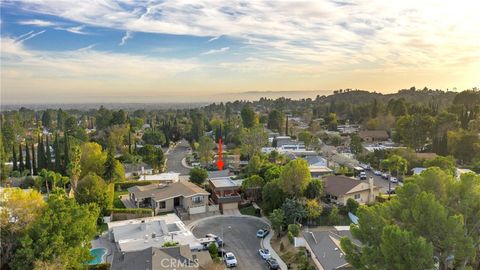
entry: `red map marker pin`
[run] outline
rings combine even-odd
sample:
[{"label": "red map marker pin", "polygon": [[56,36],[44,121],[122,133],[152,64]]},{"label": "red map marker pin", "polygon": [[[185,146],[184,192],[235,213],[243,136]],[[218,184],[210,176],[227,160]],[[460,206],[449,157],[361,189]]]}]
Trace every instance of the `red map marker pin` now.
[{"label": "red map marker pin", "polygon": [[223,139],[219,138],[219,142],[218,143],[219,145],[218,150],[219,148],[218,161],[217,159],[216,164],[219,170],[223,170],[224,163],[222,159],[222,140]]}]

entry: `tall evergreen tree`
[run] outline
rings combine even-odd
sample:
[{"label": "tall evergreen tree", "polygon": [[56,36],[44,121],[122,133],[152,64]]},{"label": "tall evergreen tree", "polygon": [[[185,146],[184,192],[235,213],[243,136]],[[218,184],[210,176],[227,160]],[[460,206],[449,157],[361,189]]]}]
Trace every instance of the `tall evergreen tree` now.
[{"label": "tall evergreen tree", "polygon": [[17,158],[16,152],[15,145],[12,145],[12,157],[13,167],[13,171],[18,171]]},{"label": "tall evergreen tree", "polygon": [[103,177],[105,181],[109,182],[113,182],[113,180],[115,173],[115,165],[116,161],[114,155],[114,148],[110,146],[109,148],[108,146],[108,153],[107,158],[105,164],[104,174]]},{"label": "tall evergreen tree", "polygon": [[64,166],[63,169],[65,173],[67,171],[67,167],[70,162],[69,149],[70,148],[68,135],[66,132],[64,135],[64,155],[63,162]]},{"label": "tall evergreen tree", "polygon": [[285,136],[288,136],[289,132],[288,117],[288,115],[286,115],[286,121],[285,132]]},{"label": "tall evergreen tree", "polygon": [[32,166],[30,152],[29,148],[28,143],[26,143],[25,148],[26,153],[25,158],[26,156],[25,163],[25,167],[28,172],[32,174]]},{"label": "tall evergreen tree", "polygon": [[41,138],[39,134],[38,136],[38,140],[37,153],[37,161],[38,165],[37,165],[39,170],[46,168],[45,159],[45,154],[43,146],[43,135]]},{"label": "tall evergreen tree", "polygon": [[58,133],[56,133],[55,136],[54,146],[55,156],[55,171],[57,172],[61,172],[62,170],[61,154],[59,142],[58,137]]},{"label": "tall evergreen tree", "polygon": [[[52,168],[51,159],[52,157],[49,142],[49,137],[47,134],[46,139],[46,143],[45,148],[46,146],[45,157],[45,165],[48,170],[51,170]],[[43,147],[43,142],[42,145]]]},{"label": "tall evergreen tree", "polygon": [[22,146],[20,142],[19,144],[19,169],[22,173],[25,169],[25,166],[23,158]]},{"label": "tall evergreen tree", "polygon": [[131,130],[129,130],[128,135],[128,146],[129,154],[132,154],[131,135]]},{"label": "tall evergreen tree", "polygon": [[31,146],[32,150],[32,169],[33,175],[37,175],[37,160],[35,152],[34,142],[33,141]]}]

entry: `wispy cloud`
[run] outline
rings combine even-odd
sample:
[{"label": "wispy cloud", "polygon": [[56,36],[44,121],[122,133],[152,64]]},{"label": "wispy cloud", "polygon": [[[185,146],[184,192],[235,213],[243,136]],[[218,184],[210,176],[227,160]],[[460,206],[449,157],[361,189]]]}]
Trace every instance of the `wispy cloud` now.
[{"label": "wispy cloud", "polygon": [[33,19],[31,20],[24,20],[18,21],[19,24],[24,25],[29,25],[43,27],[47,27],[59,25],[57,23],[49,21],[37,19]]},{"label": "wispy cloud", "polygon": [[231,48],[227,47],[223,47],[219,49],[212,49],[208,51],[201,53],[201,55],[209,55],[222,53],[227,51]]},{"label": "wispy cloud", "polygon": [[121,46],[125,45],[127,40],[133,37],[133,35],[131,31],[126,31],[125,35],[122,38],[120,43],[118,44]]},{"label": "wispy cloud", "polygon": [[90,34],[82,30],[85,28],[85,25],[78,25],[80,26],[66,27],[58,27],[54,28],[57,30],[61,30],[76,34],[85,35]]},{"label": "wispy cloud", "polygon": [[26,34],[22,35],[15,40],[17,42],[21,43],[28,40],[33,38],[46,32],[46,30],[43,30],[35,33],[32,31]]},{"label": "wispy cloud", "polygon": [[216,40],[220,38],[222,36],[216,36],[211,38],[206,42],[211,42]]}]

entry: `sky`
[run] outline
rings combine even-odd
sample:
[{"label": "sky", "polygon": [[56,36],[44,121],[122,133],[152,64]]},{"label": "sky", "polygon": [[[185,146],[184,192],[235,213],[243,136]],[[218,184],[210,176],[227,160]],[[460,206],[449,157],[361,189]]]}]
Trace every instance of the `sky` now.
[{"label": "sky", "polygon": [[404,0],[400,1],[370,0],[265,1],[143,0],[1,0],[1,100],[3,104],[28,103],[137,102],[187,102],[212,101],[237,97],[236,93],[258,91],[310,91],[352,88],[388,93],[412,86],[462,90],[480,86],[480,0]]}]

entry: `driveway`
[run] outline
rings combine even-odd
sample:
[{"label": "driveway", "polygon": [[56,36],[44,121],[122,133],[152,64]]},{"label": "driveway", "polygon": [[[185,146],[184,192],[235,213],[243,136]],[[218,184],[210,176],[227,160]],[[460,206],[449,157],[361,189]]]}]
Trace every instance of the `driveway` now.
[{"label": "driveway", "polygon": [[245,270],[258,269],[268,269],[264,260],[259,256],[258,251],[261,247],[261,240],[255,236],[258,229],[266,227],[268,225],[263,221],[252,217],[236,216],[218,216],[218,217],[206,219],[201,221],[193,227],[192,232],[197,238],[204,237],[208,233],[212,233],[222,237],[222,229],[223,231],[223,239],[225,242],[225,251],[234,253],[238,261],[238,265],[235,269]]},{"label": "driveway", "polygon": [[182,159],[183,159],[189,154],[188,150],[190,146],[186,140],[182,140],[172,149],[171,149],[167,155],[167,166],[166,171],[171,172],[176,172],[181,174],[182,175],[188,175],[190,169],[187,168],[182,165]]}]

